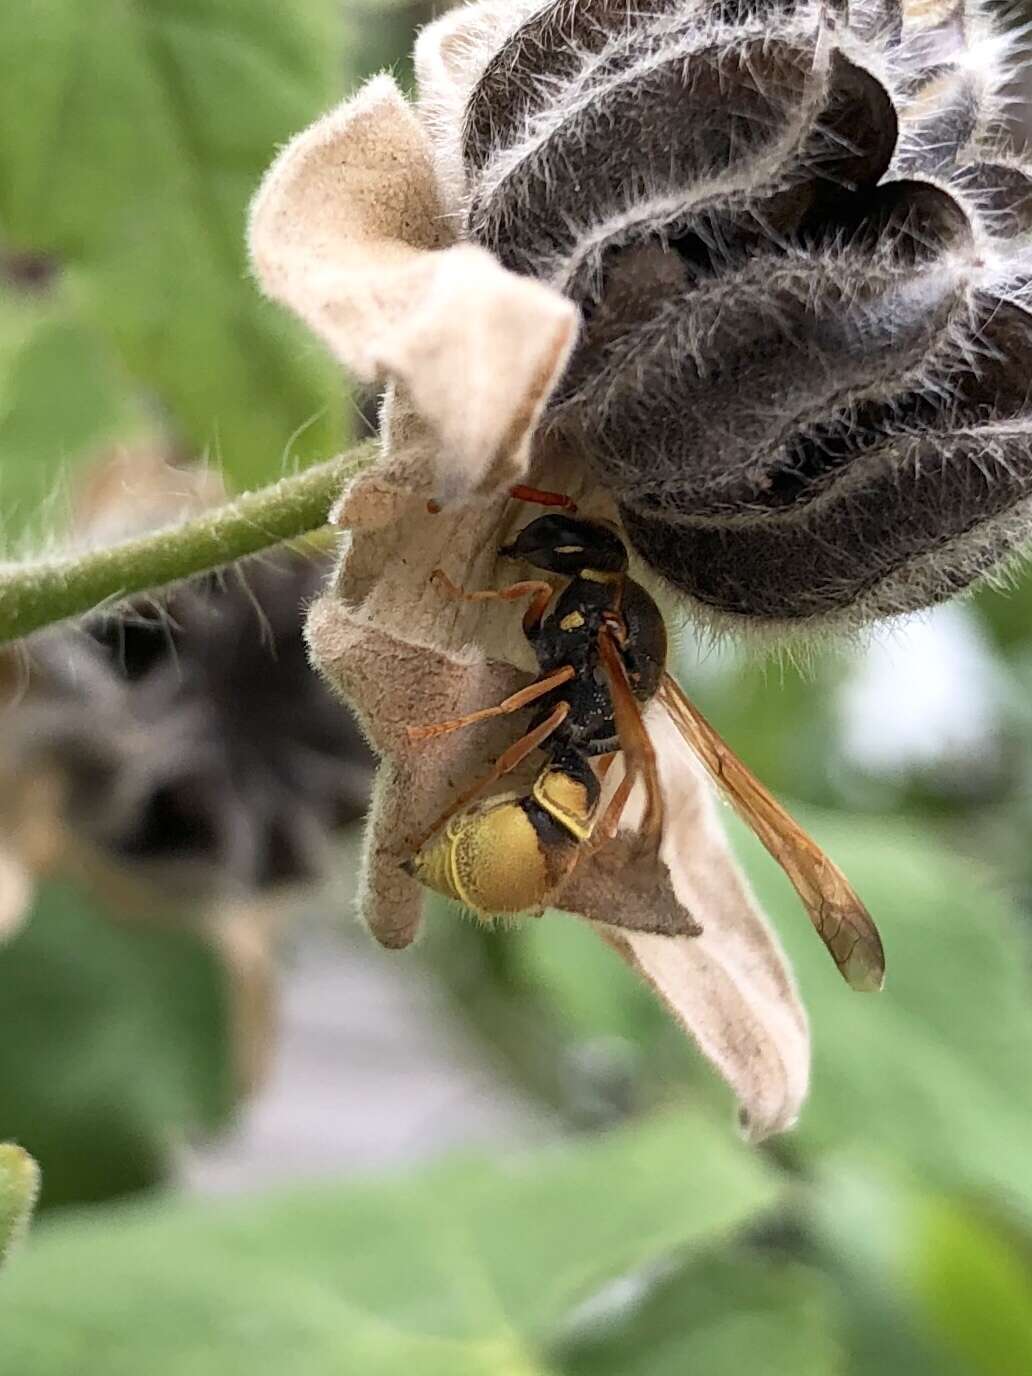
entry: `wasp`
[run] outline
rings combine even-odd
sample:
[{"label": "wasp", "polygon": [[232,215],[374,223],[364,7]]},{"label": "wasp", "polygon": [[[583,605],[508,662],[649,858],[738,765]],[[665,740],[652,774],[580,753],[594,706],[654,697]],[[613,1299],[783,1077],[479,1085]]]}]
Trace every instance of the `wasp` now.
[{"label": "wasp", "polygon": [[[465,592],[437,569],[433,579],[448,596],[477,601],[530,599],[521,624],[538,660],[539,674],[532,683],[499,704],[451,721],[407,728],[412,740],[425,740],[489,719],[535,709],[528,730],[498,758],[491,770],[457,798],[416,847],[404,868],[427,887],[463,903],[483,917],[542,910],[586,854],[615,836],[624,809],[637,782],[644,787],[645,808],[639,834],[642,845],[658,849],[663,833],[664,804],[655,752],[642,712],[654,700],[665,710],[692,751],[792,882],[815,928],[844,977],[855,989],[880,989],[884,976],[883,945],[870,915],[842,873],[745,766],[689,700],[666,667],[668,640],[663,614],[647,590],[629,577],[627,545],[609,524],[563,513],[533,519],[500,554],[567,580],[558,594],[551,582],[529,578],[496,591]],[[480,797],[539,750],[545,759],[528,793]],[[620,752],[626,765],[620,784],[607,800],[603,784],[607,767]]]}]

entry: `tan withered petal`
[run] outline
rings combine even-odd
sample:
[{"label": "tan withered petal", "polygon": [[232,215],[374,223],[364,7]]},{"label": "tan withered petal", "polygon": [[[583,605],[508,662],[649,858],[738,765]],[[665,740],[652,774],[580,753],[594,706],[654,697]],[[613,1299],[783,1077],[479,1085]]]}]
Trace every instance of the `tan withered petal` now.
[{"label": "tan withered petal", "polygon": [[15,935],[26,919],[32,898],[33,884],[28,871],[17,855],[5,847],[0,850],[0,945]]},{"label": "tan withered petal", "polygon": [[26,689],[26,668],[19,649],[0,649],[0,720],[5,728],[0,735],[0,779],[4,783],[0,799],[0,945],[16,936],[27,919],[32,908],[37,875],[51,866],[63,843],[60,815],[62,792],[59,780],[50,772],[44,770],[25,778],[18,770],[18,748],[10,729],[10,714],[16,711]]},{"label": "tan withered petal", "polygon": [[[634,830],[640,821],[643,801],[640,791],[631,796],[617,840],[581,867],[556,902],[594,920],[617,951],[639,971],[735,1092],[747,1134],[756,1141],[794,1125],[809,1087],[810,1046],[807,1019],[779,942],[758,906],[734,858],[716,812],[712,789],[664,711],[655,705],[647,713],[648,728],[656,749],[667,813],[660,863],[650,873],[652,930],[640,930],[639,896],[649,862],[634,850]],[[633,891],[626,880],[635,876]]]},{"label": "tan withered petal", "polygon": [[401,383],[449,460],[439,467],[439,494],[449,499],[515,482],[526,472],[532,431],[569,356],[577,330],[577,308],[548,287],[505,271],[490,254],[471,245],[454,243],[455,221],[441,197],[428,136],[392,79],[381,76],[292,142],[269,171],[251,209],[250,246],[256,273],[268,294],[293,309],[358,377],[368,382],[390,380]]},{"label": "tan withered petal", "polygon": [[[383,77],[293,142],[275,164],[256,200],[251,229],[252,257],[264,288],[306,320],[360,379],[389,381],[381,460],[345,488],[334,517],[346,534],[337,576],[309,611],[308,636],[314,662],[359,715],[381,761],[369,819],[360,907],[373,935],[387,947],[402,948],[416,939],[421,921],[422,890],[400,867],[449,805],[519,733],[518,721],[504,719],[413,744],[405,727],[451,718],[501,700],[535,673],[535,658],[521,630],[519,606],[453,601],[430,581],[436,567],[467,589],[499,588],[522,572],[496,553],[531,516],[503,490],[516,475],[572,495],[584,516],[616,517],[613,505],[567,452],[546,452],[535,426],[572,343],[576,318],[556,294],[451,239],[461,220],[461,169],[456,152],[464,100],[490,54],[491,27],[511,28],[516,10],[485,2],[448,16],[424,33],[417,59],[421,88],[418,115]],[[700,776],[654,721],[650,727],[660,744],[670,821],[660,861],[647,864],[626,833],[588,859],[557,898],[559,905],[587,919],[642,973],[734,1090],[751,1133],[758,1137],[791,1125],[805,1093],[809,1063],[806,1021],[780,949],[736,868]],[[477,495],[431,515],[427,498]]]},{"label": "tan withered petal", "polygon": [[101,547],[192,518],[227,498],[225,486],[217,470],[171,462],[168,447],[161,443],[137,444],[117,448],[99,457],[78,475],[72,491],[71,522],[66,541],[71,548],[83,545]]},{"label": "tan withered petal", "polygon": [[[506,498],[429,513],[426,502],[435,450],[423,422],[401,403],[395,402],[386,438],[387,452],[382,462],[347,486],[334,517],[348,532],[345,551],[330,590],[310,608],[307,633],[316,663],[357,712],[382,761],[369,821],[361,906],[366,922],[383,945],[402,947],[414,940],[420,921],[421,889],[398,867],[463,784],[478,776],[513,738],[512,722],[489,723],[434,740],[412,744],[405,727],[453,717],[503,699],[535,673],[534,655],[521,630],[519,608],[448,600],[429,578],[438,567],[469,589],[498,587],[513,580],[514,567],[500,563],[496,553],[526,519],[522,508]],[[597,516],[612,515],[605,499],[586,495],[583,475],[570,464],[565,488]]]}]

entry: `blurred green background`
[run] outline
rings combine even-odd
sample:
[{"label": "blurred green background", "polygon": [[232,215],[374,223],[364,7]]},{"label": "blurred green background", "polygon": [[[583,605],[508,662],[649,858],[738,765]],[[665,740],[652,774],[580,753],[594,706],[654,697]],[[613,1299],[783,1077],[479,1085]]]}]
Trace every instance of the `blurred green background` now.
[{"label": "blurred green background", "polygon": [[[206,1376],[240,1372],[543,1376],[833,1376],[1028,1376],[1032,1371],[1032,738],[1032,578],[856,645],[767,665],[681,636],[682,676],[701,706],[763,779],[788,798],[864,895],[885,936],[890,983],[876,1000],[846,990],[771,863],[737,830],[743,858],[793,957],[811,1018],[816,1060],[812,1095],[797,1131],[753,1152],[737,1140],[729,1099],[639,983],[589,931],[559,917],[489,936],[435,908],[427,942],[408,957],[371,954],[350,919],[353,834],[323,890],[279,902],[273,922],[284,1013],[241,1019],[248,983],[223,914],[200,919],[183,900],[158,916],[70,862],[41,883],[29,921],[0,951],[0,1140],[20,1141],[43,1166],[43,1214],[0,1287],[0,1371],[16,1376]],[[258,482],[339,448],[357,428],[358,403],[312,341],[258,296],[246,273],[241,236],[246,203],[274,148],[371,71],[392,63],[404,78],[411,35],[432,4],[261,0],[8,0],[0,12],[0,537],[13,553],[58,533],[77,475],[114,443],[148,443],[222,467],[232,485]],[[295,1031],[306,996],[296,979],[314,949],[364,1030],[347,1070],[329,1054],[305,1063],[319,1096],[365,1127],[365,1157],[305,1171],[322,1120],[301,1117],[280,1143],[276,1186],[237,1170],[231,1199],[210,1184],[269,1085],[252,1042]],[[401,1115],[422,1051],[405,1002],[416,987],[462,1049],[466,1091],[377,1173],[378,1116]],[[506,1104],[487,1131],[465,1125],[469,1097]]]}]

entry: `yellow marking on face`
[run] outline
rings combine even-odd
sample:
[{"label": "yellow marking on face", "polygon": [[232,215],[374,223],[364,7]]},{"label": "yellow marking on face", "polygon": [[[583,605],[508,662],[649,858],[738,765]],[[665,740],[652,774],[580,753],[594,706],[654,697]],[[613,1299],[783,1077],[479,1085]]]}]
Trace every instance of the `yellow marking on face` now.
[{"label": "yellow marking on face", "polygon": [[561,620],[560,625],[560,629],[565,632],[572,631],[582,628],[585,624],[585,619],[581,612],[577,611],[573,611]]},{"label": "yellow marking on face", "polygon": [[555,552],[564,555],[584,552],[584,546],[578,545],[567,545],[565,546],[556,547]]},{"label": "yellow marking on face", "polygon": [[624,578],[625,574],[586,568],[580,571],[580,577],[586,581],[604,584],[613,584],[621,582]]}]

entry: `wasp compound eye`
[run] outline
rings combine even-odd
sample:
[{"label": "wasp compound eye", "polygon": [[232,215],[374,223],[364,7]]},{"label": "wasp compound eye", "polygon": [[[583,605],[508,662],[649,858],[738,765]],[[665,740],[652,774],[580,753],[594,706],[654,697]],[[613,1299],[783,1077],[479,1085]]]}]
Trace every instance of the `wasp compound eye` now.
[{"label": "wasp compound eye", "polygon": [[1031,346],[1032,173],[1015,157],[1003,156],[997,99],[1007,72],[982,42],[990,20],[972,2],[905,13],[894,0],[869,0],[850,7],[672,0],[552,0],[513,31],[485,68],[467,103],[462,150],[470,190],[467,232],[515,271],[547,281],[578,303],[583,320],[579,344],[545,418],[547,435],[575,449],[619,503],[626,531],[641,557],[680,591],[715,612],[765,621],[851,620],[928,605],[954,593],[1005,557],[1030,529],[1025,507],[1032,494],[1032,406],[1026,379]]}]

